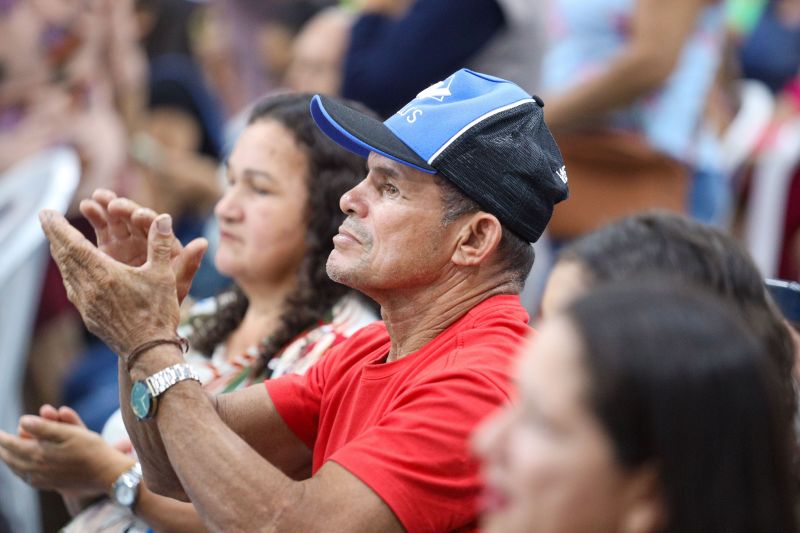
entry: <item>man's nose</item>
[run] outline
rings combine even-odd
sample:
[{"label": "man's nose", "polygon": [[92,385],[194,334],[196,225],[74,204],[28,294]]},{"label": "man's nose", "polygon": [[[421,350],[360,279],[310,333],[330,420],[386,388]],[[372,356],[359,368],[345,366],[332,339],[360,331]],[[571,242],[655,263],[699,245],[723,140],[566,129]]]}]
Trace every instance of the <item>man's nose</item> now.
[{"label": "man's nose", "polygon": [[348,215],[352,215],[363,218],[367,212],[367,208],[363,192],[365,181],[363,181],[342,195],[340,199],[340,208],[342,212]]}]

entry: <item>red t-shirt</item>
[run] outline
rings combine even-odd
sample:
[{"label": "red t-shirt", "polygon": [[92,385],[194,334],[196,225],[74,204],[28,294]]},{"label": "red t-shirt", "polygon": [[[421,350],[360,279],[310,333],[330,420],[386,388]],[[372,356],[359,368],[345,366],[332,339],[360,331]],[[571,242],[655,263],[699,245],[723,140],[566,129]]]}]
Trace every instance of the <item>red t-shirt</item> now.
[{"label": "red t-shirt", "polygon": [[390,347],[390,340],[383,322],[368,326],[334,349],[303,376],[292,375],[265,382],[272,400],[281,416],[294,433],[313,450],[313,474],[328,460],[336,462],[372,488],[393,511],[406,529],[410,532],[467,530],[474,529],[476,520],[476,500],[480,487],[477,464],[469,450],[469,438],[476,424],[510,398],[512,364],[521,341],[531,330],[527,324],[528,317],[517,296],[502,295],[489,298],[476,306],[420,350],[394,362],[384,362]]}]

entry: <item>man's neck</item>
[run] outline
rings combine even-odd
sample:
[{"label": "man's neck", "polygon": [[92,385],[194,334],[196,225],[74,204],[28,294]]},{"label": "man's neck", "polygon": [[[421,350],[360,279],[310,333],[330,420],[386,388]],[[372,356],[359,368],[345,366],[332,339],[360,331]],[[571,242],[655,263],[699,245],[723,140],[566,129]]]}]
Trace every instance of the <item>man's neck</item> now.
[{"label": "man's neck", "polygon": [[381,298],[381,313],[391,339],[391,347],[386,362],[396,361],[420,349],[431,341],[475,306],[492,296],[503,294],[518,294],[511,283],[485,283],[467,287],[468,282],[463,281],[426,287],[421,289],[394,294]]}]

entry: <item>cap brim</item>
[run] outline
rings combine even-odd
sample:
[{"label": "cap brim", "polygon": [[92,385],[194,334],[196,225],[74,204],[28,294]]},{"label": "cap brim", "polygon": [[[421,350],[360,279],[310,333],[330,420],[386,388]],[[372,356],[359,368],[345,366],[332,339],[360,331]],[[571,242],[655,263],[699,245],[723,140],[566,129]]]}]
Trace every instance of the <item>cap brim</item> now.
[{"label": "cap brim", "polygon": [[397,137],[385,124],[325,96],[315,95],[311,101],[310,108],[312,116],[317,125],[325,134],[342,147],[363,157],[367,157],[370,152],[375,152],[400,163],[430,174],[436,173],[436,170]]}]

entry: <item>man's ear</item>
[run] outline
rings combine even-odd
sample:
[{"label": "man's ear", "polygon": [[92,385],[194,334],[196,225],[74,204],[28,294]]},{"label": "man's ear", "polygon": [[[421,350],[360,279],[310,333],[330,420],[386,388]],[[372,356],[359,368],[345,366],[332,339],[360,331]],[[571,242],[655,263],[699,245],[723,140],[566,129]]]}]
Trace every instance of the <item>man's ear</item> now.
[{"label": "man's ear", "polygon": [[498,246],[502,238],[502,228],[498,219],[494,215],[480,211],[465,218],[456,237],[456,244],[452,259],[455,264],[461,266],[476,266],[482,264],[488,255],[492,253]]}]

